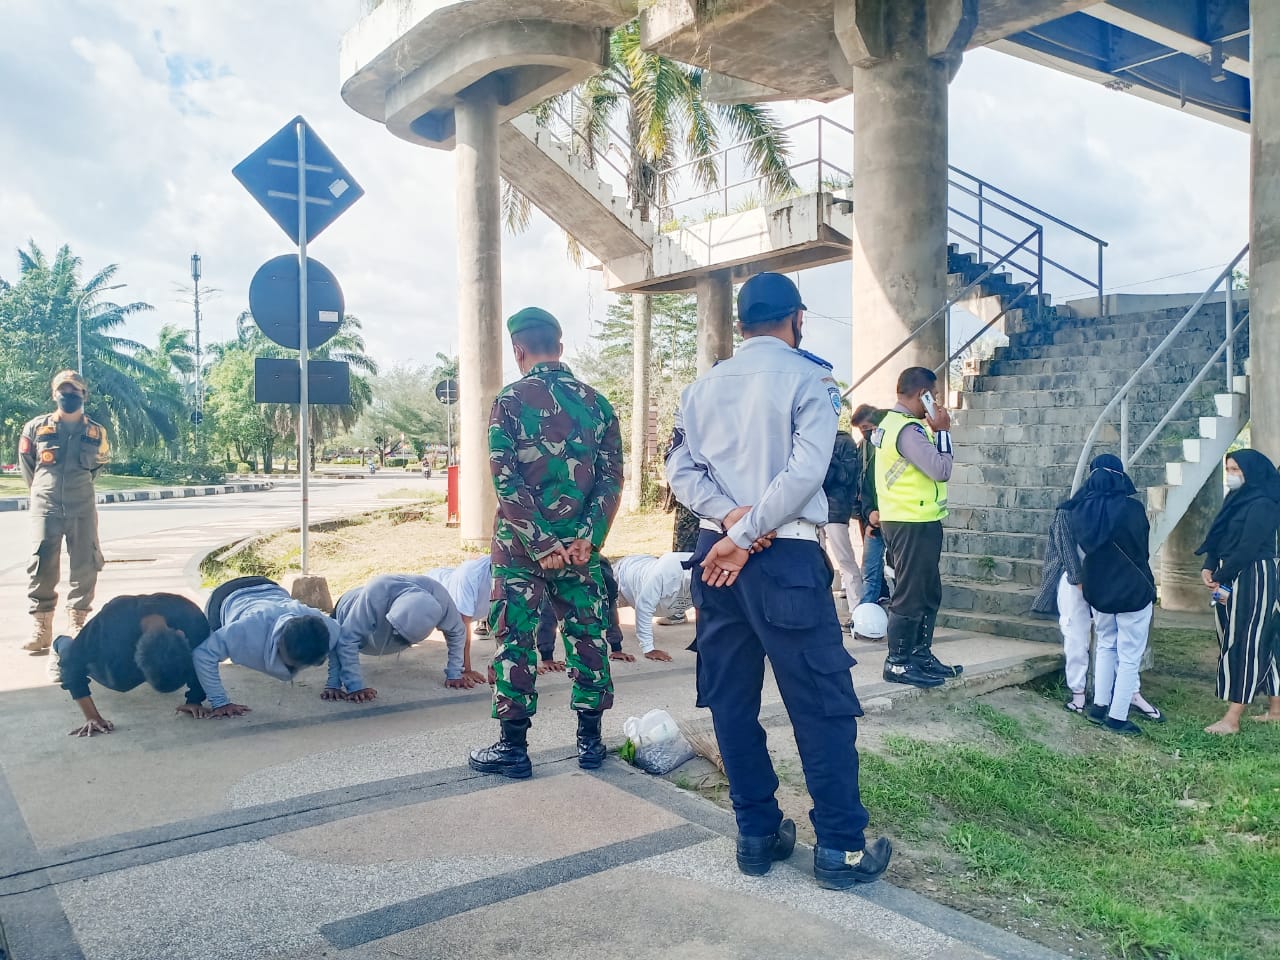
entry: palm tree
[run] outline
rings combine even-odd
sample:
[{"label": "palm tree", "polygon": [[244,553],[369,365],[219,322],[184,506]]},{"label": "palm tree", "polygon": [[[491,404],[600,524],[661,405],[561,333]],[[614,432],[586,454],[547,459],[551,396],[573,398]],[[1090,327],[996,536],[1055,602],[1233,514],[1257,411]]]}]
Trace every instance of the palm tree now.
[{"label": "palm tree", "polygon": [[[742,142],[746,168],[760,176],[766,196],[786,195],[798,186],[788,166],[789,140],[770,111],[754,104],[712,104],[703,97],[703,71],[648,52],[641,48],[639,20],[634,20],[611,33],[609,65],[571,93],[538,106],[533,114],[546,126],[558,114],[568,114],[574,143],[582,145],[582,159],[593,168],[599,156],[616,147],[626,154],[628,202],[644,221],[650,221],[654,206],[667,206],[680,176],[672,170],[682,155],[688,157],[694,185],[706,191],[719,187],[721,169],[715,156],[726,134],[734,142]],[[633,392],[631,432],[631,478],[625,499],[630,510],[639,507],[644,484],[647,417],[649,405],[649,344],[652,322],[650,297],[633,294]],[[531,215],[530,202],[509,182],[503,193],[504,219],[515,233],[527,228]],[[611,142],[610,123],[620,117],[625,126],[625,143]],[[570,238],[570,255],[578,260],[579,248]]]},{"label": "palm tree", "polygon": [[47,406],[47,384],[55,371],[76,366],[76,312],[80,307],[85,375],[91,387],[89,414],[106,423],[122,446],[137,447],[160,441],[171,443],[180,436],[181,398],[170,388],[171,380],[144,360],[144,345],[118,334],[129,318],[154,308],[143,302],[120,304],[100,300],[101,289],[111,285],[119,266],[107,265],[82,284],[79,279],[82,263],[64,244],[51,262],[32,240],[26,249],[18,251],[19,275],[15,283],[0,282],[0,336],[13,356],[23,358],[42,394],[27,399],[38,408]]}]

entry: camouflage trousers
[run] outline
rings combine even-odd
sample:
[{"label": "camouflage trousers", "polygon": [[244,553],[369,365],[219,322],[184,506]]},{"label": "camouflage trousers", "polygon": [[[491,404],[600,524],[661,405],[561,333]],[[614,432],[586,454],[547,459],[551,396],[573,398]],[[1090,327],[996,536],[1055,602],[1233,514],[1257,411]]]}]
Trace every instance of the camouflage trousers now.
[{"label": "camouflage trousers", "polygon": [[599,556],[594,554],[588,565],[547,572],[538,567],[493,564],[492,572],[493,584],[489,624],[499,648],[494,661],[495,689],[492,713],[494,718],[516,720],[533,716],[537,709],[536,679],[537,675],[536,635],[544,601],[549,599],[563,625],[567,670],[573,683],[570,705],[576,711],[609,709],[613,704],[613,687],[605,638],[608,606]]}]

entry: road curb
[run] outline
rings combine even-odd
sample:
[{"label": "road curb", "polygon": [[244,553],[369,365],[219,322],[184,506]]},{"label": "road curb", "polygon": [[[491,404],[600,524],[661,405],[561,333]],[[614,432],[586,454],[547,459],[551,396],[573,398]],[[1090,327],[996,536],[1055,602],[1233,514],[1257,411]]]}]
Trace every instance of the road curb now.
[{"label": "road curb", "polygon": [[[275,483],[268,481],[224,484],[158,488],[109,492],[96,495],[97,504],[109,504],[165,500],[248,492],[259,492],[273,489]],[[29,497],[0,497],[0,512],[29,510]]]}]

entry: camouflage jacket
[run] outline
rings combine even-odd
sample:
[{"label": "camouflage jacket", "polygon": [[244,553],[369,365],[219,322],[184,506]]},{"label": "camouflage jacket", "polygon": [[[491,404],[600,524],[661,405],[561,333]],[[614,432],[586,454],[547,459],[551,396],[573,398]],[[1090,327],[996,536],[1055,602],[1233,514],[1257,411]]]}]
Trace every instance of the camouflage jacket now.
[{"label": "camouflage jacket", "polygon": [[587,539],[598,549],[604,542],[619,504],[624,476],[620,428],[611,404],[595,390],[574,378],[568,367],[560,363],[538,363],[518,382],[507,386],[494,401],[489,424],[490,467],[498,499],[493,548],[495,564],[514,557],[539,560],[573,539]]},{"label": "camouflage jacket", "polygon": [[110,451],[106,430],[99,424],[85,416],[75,421],[62,420],[56,412],[35,417],[24,426],[19,439],[19,464],[31,494],[30,509],[39,516],[54,513],[70,516],[91,515],[96,509],[95,478],[101,467],[109,461]]}]

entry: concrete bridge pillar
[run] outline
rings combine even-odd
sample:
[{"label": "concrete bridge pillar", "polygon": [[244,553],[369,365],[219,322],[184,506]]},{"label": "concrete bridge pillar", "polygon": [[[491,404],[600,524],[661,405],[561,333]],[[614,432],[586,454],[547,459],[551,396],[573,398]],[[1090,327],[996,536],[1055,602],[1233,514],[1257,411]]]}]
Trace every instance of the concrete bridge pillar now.
[{"label": "concrete bridge pillar", "polygon": [[1250,410],[1253,446],[1274,461],[1280,460],[1280,5],[1271,0],[1251,0],[1252,71],[1252,107],[1250,295]]},{"label": "concrete bridge pillar", "polygon": [[728,271],[718,271],[698,278],[696,291],[697,309],[696,373],[700,376],[707,372],[720,360],[729,358],[734,352],[733,334],[734,314],[732,280]]},{"label": "concrete bridge pillar", "polygon": [[487,427],[491,406],[502,385],[502,357],[507,340],[501,321],[501,233],[498,128],[498,82],[492,75],[461,92],[455,111],[456,120],[459,364],[460,503],[461,539],[468,545],[487,546],[491,539],[497,501],[489,470]]},{"label": "concrete bridge pillar", "polygon": [[[976,4],[962,0],[837,0],[835,27],[842,51],[853,67],[855,125],[853,179],[857,241],[853,246],[854,380],[898,345],[944,305],[946,297],[948,86],[976,22]],[[945,321],[941,317],[858,390],[868,401],[886,405],[893,396],[897,374],[907,366],[939,367],[947,355]]]}]

